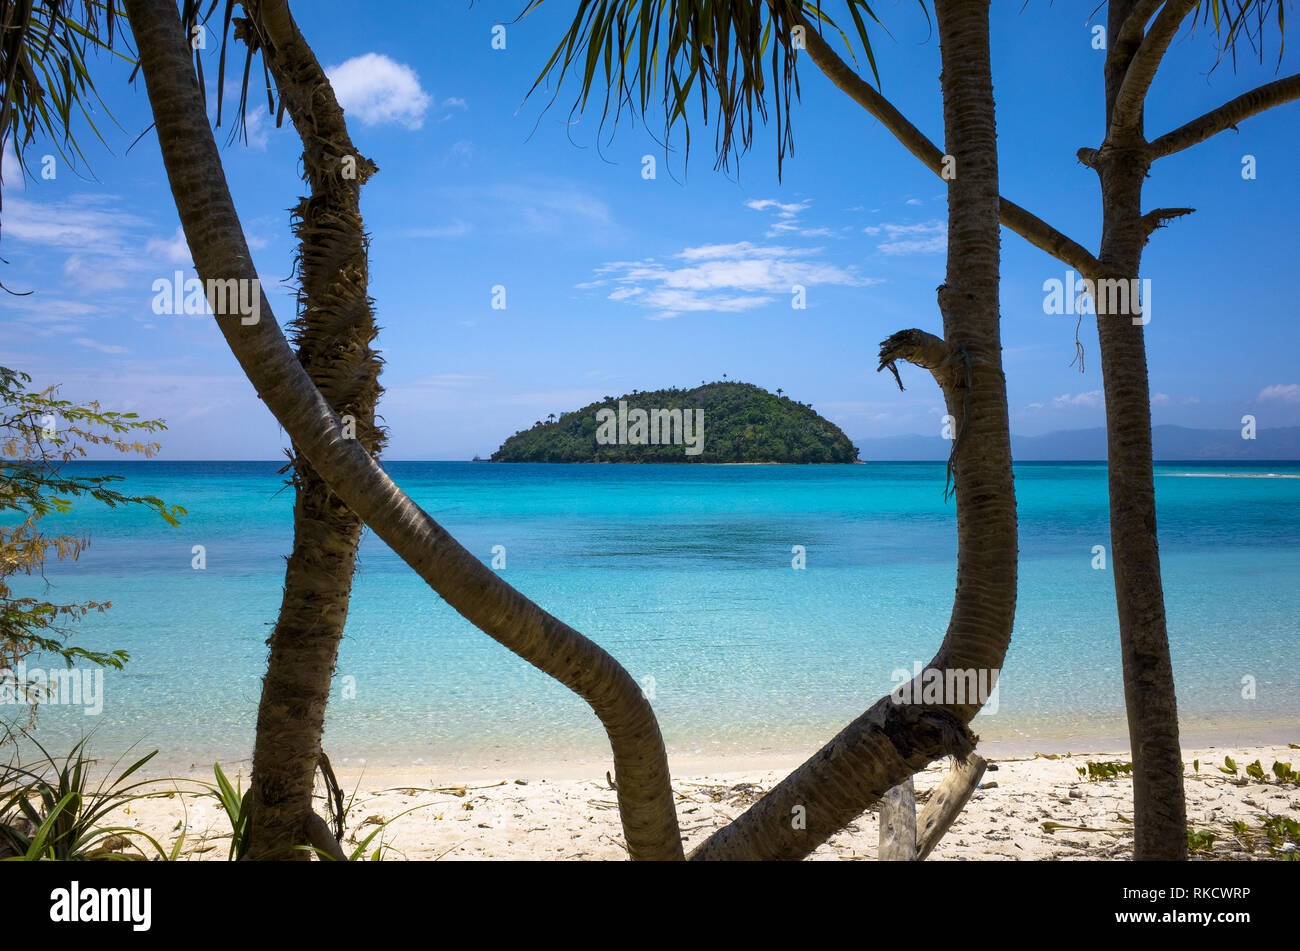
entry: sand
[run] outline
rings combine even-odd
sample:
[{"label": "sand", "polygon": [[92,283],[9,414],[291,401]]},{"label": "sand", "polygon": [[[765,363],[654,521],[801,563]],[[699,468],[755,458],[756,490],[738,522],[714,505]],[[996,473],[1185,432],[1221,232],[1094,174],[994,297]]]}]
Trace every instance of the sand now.
[{"label": "sand", "polygon": [[[342,787],[351,798],[344,847],[350,852],[382,823],[392,820],[370,843],[367,855],[383,842],[385,860],[620,860],[626,858],[614,792],[606,781],[604,763],[581,768],[588,775],[515,775],[469,778],[463,772],[434,774],[416,768],[363,772],[348,766],[336,767]],[[984,753],[991,766],[968,805],[929,860],[1131,859],[1132,784],[1129,778],[1088,781],[1077,772],[1089,762],[1129,761],[1126,750],[1006,756]],[[1249,847],[1230,828],[1234,820],[1257,827],[1262,815],[1281,815],[1300,822],[1300,785],[1279,782],[1270,770],[1275,760],[1300,766],[1300,749],[1283,744],[1185,750],[1189,825],[1218,836],[1206,858],[1240,859],[1268,857],[1257,840]],[[775,768],[769,763],[674,779],[679,818],[687,851],[738,814],[798,764],[796,759]],[[169,847],[184,828],[183,858],[225,860],[229,847],[229,823],[213,799],[189,794],[134,802],[113,819],[148,833]],[[872,810],[813,852],[813,860],[870,860],[876,857],[879,819]],[[948,766],[945,760],[916,776],[917,799],[923,799],[941,780]],[[1227,756],[1241,769],[1258,759],[1268,775],[1264,782],[1219,771]],[[211,780],[211,772],[195,770],[192,780]]]}]

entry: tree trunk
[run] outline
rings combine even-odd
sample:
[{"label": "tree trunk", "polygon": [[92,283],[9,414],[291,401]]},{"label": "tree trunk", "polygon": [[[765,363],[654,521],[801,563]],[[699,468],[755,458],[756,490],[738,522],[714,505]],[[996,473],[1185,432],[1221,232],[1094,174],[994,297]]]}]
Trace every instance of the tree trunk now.
[{"label": "tree trunk", "polygon": [[[956,158],[956,177],[950,182],[947,278],[938,295],[946,339],[916,331],[898,333],[882,344],[881,367],[903,358],[931,370],[942,388],[949,412],[958,422],[952,461],[955,480],[958,552],[957,588],[947,636],[927,670],[1000,670],[1010,640],[1016,600],[1017,526],[999,326],[999,207],[995,119],[989,55],[988,0],[937,0],[935,5],[942,53],[946,151]],[[890,695],[881,699],[736,820],[713,835],[692,854],[693,859],[797,859],[805,856],[894,787],[935,759],[950,753],[964,760],[975,740],[966,726],[982,706],[979,698],[945,696],[942,702],[898,703]],[[918,694],[926,672],[908,686]]]},{"label": "tree trunk", "polygon": [[[621,816],[631,858],[637,859],[675,859],[683,854],[662,738],[654,714],[636,681],[607,652],[524,597],[463,547],[395,485],[356,439],[347,438],[343,425],[295,357],[277,324],[265,295],[258,296],[259,314],[218,314],[216,322],[251,383],[302,454],[343,501],[456,610],[503,645],[584,697],[601,721],[612,746]],[[126,0],[125,6],[137,46],[169,182],[187,240],[201,279],[255,281],[257,277],[229,191],[190,60],[190,52],[173,0]]]},{"label": "tree trunk", "polygon": [[904,782],[888,790],[880,805],[879,814],[879,841],[878,860],[883,861],[917,861],[917,841],[916,807],[914,777],[909,776]]},{"label": "tree trunk", "polygon": [[[1112,567],[1116,594],[1127,715],[1133,764],[1135,860],[1180,860],[1186,858],[1186,815],[1177,709],[1158,553],[1149,388],[1143,326],[1127,314],[1104,314],[1102,300],[1095,301],[1106,410]],[[1103,229],[1097,277],[1130,279],[1136,288],[1142,252],[1150,230],[1141,212],[1141,192],[1150,164],[1139,115],[1136,126],[1114,142],[1108,138],[1096,158],[1103,200]],[[1137,44],[1111,46],[1106,64],[1107,128],[1111,127],[1115,98]],[[1137,0],[1116,0],[1109,7],[1108,35],[1115,37]]]},{"label": "tree trunk", "polygon": [[[376,169],[355,150],[331,86],[282,1],[246,3],[258,45],[277,86],[281,102],[303,141],[303,166],[310,193],[293,212],[298,241],[299,316],[292,326],[300,362],[336,414],[351,418],[355,436],[368,453],[378,454],[384,435],[374,424],[381,361],[370,346],[377,332],[368,292],[368,250],[359,204],[360,187]],[[313,789],[335,661],[347,617],[357,549],[364,525],[298,452],[294,458],[296,496],[293,549],[287,563],[282,606],[269,643],[270,653],[259,709],[250,788],[253,793],[248,858],[308,858],[311,853],[293,848],[308,842]]]}]

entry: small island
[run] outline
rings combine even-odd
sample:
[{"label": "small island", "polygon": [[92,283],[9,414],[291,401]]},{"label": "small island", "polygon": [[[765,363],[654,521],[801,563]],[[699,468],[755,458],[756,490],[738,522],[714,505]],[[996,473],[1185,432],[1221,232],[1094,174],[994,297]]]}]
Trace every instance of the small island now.
[{"label": "small island", "polygon": [[808,405],[748,383],[723,380],[688,389],[673,388],[608,397],[557,417],[555,413],[508,438],[491,457],[492,462],[571,463],[614,462],[634,463],[845,464],[858,462],[858,450],[839,427],[819,415]]}]

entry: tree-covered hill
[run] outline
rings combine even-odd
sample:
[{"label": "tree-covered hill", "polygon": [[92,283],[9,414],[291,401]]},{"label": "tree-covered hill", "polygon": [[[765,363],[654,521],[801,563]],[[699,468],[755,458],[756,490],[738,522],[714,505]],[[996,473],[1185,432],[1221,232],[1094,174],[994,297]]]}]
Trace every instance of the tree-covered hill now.
[{"label": "tree-covered hill", "polygon": [[490,459],[495,462],[810,463],[856,463],[858,451],[839,427],[819,415],[809,406],[750,384],[728,381],[705,384],[689,390],[674,388],[607,398],[574,411],[551,417],[509,437]]}]

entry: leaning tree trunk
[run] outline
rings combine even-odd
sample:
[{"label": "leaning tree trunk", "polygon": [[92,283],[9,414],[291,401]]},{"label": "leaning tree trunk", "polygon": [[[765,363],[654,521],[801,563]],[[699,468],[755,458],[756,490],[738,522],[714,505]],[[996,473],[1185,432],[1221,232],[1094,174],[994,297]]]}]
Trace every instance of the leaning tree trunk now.
[{"label": "leaning tree trunk", "polygon": [[[299,316],[292,326],[300,362],[333,410],[351,424],[356,439],[368,454],[378,454],[384,435],[375,422],[381,361],[371,346],[377,332],[368,291],[368,247],[359,205],[361,187],[376,168],[354,148],[332,88],[282,0],[245,3],[252,20],[238,24],[250,48],[260,48],[286,111],[302,139],[304,176],[311,190],[294,211],[294,229],[298,242]],[[321,832],[312,807],[313,782],[320,758],[324,721],[338,649],[346,621],[362,521],[331,489],[299,451],[293,461],[296,494],[293,549],[286,566],[284,593],[278,619],[269,641],[270,655],[259,708],[251,779],[252,805],[247,858],[307,858],[312,853],[296,848]]]},{"label": "leaning tree trunk", "polygon": [[[217,325],[255,390],[313,468],[349,507],[459,613],[511,650],[586,699],[604,726],[613,752],[620,811],[630,856],[635,859],[675,859],[683,854],[663,742],[653,711],[635,679],[604,650],[530,601],[460,545],[392,482],[362,445],[352,437],[293,354],[263,294],[258,297],[261,315],[217,314]],[[198,273],[205,282],[233,280],[256,282],[257,276],[232,199],[190,60],[188,45],[173,0],[126,0],[125,5],[136,43],[170,187]]]},{"label": "leaning tree trunk", "polygon": [[[1158,552],[1149,388],[1143,326],[1126,313],[1108,315],[1098,293],[1096,309],[1106,411],[1112,568],[1116,593],[1125,696],[1133,765],[1135,860],[1177,860],[1187,858],[1186,817],[1178,718]],[[1140,111],[1123,129],[1111,129],[1116,98],[1138,43],[1112,44],[1105,67],[1107,139],[1095,160],[1102,191],[1103,229],[1097,278],[1120,278],[1136,290],[1142,252],[1153,224],[1141,212],[1142,187],[1150,165]],[[1108,10],[1108,35],[1119,38],[1122,25],[1139,0],[1113,0]]]},{"label": "leaning tree trunk", "polygon": [[[958,550],[957,588],[947,636],[927,670],[1000,670],[1010,640],[1016,600],[1017,526],[999,326],[999,207],[995,117],[988,40],[988,0],[936,0],[943,67],[942,81],[947,152],[956,158],[957,175],[949,184],[948,276],[938,295],[945,339],[917,330],[899,332],[882,344],[881,368],[903,359],[930,370],[943,391],[949,413],[959,422],[951,459],[955,480]],[[941,702],[897,703],[889,695],[880,700],[734,822],[716,832],[691,855],[696,859],[797,859],[805,856],[898,784],[943,754],[967,757],[975,741],[967,726],[981,706],[980,698],[945,696]],[[916,698],[927,672],[910,684]]]}]

